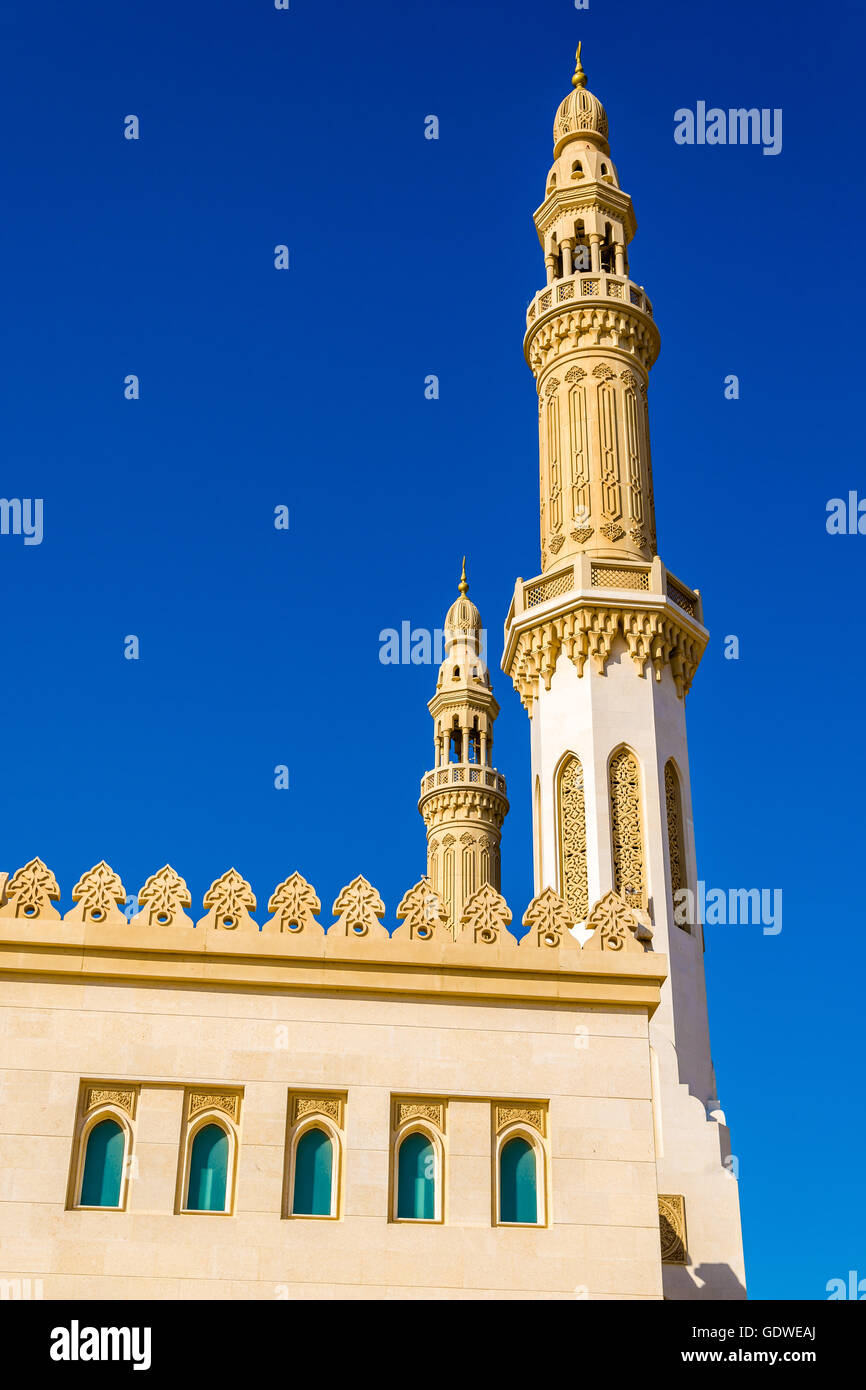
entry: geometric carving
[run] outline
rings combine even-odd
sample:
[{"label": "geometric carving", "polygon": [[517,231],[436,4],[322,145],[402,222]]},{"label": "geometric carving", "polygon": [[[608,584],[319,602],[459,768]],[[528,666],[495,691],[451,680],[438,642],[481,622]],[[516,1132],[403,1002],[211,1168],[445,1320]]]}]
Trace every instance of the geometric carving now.
[{"label": "geometric carving", "polygon": [[250,916],[250,911],[256,910],[256,898],[250,885],[233,867],[212,884],[203,899],[203,906],[211,910],[195,925],[228,930],[250,928],[257,929],[257,925]]},{"label": "geometric carving", "polygon": [[141,910],[130,919],[130,926],[193,927],[193,921],[182,909],[191,905],[191,895],[186,883],[168,864],[148,878],[136,896]]},{"label": "geometric carving", "polygon": [[396,1101],[394,1107],[394,1115],[393,1126],[395,1130],[412,1118],[420,1118],[428,1121],[443,1133],[445,1129],[444,1110],[444,1102],[422,1101],[412,1100],[408,1101]]},{"label": "geometric carving", "polygon": [[322,924],[316,920],[315,914],[321,911],[321,903],[313,887],[299,872],[295,871],[274,889],[268,903],[268,910],[274,916],[263,924],[263,932],[276,925],[280,931],[300,932],[306,928],[324,931]]},{"label": "geometric carving", "polygon": [[545,1107],[498,1104],[495,1107],[495,1122],[496,1134],[507,1125],[515,1123],[524,1123],[534,1128],[543,1137],[545,1133],[545,1119],[546,1111]]},{"label": "geometric carving", "polygon": [[0,917],[60,920],[60,914],[51,904],[60,898],[60,890],[54,875],[37,856],[16,871],[6,885],[6,900],[0,908]]},{"label": "geometric carving", "polygon": [[188,1119],[204,1110],[213,1109],[226,1113],[236,1123],[238,1123],[241,1097],[239,1093],[202,1091],[189,1092],[188,1113]]},{"label": "geometric carving", "polygon": [[102,860],[79,879],[72,891],[74,906],[64,917],[64,921],[92,922],[102,925],[127,925],[127,918],[118,910],[117,903],[126,903],[126,891],[118,875]]},{"label": "geometric carving", "polygon": [[604,381],[612,379],[615,375],[614,371],[606,364],[599,364],[592,370],[592,375],[598,379]]},{"label": "geometric carving", "polygon": [[584,951],[604,950],[613,951],[641,952],[643,948],[639,942],[652,936],[647,924],[649,920],[647,914],[635,910],[616,892],[611,891],[605,894],[593,907],[586,920],[586,928],[594,933],[584,944]]},{"label": "geometric carving", "polygon": [[649,591],[649,571],[596,564],[591,564],[591,585],[607,588],[622,588],[632,590]]},{"label": "geometric carving", "polygon": [[402,935],[429,942],[435,936],[441,937],[449,924],[449,916],[443,906],[428,877],[424,876],[411,888],[405,893],[396,911],[397,920],[405,924],[395,931],[394,936]]},{"label": "geometric carving", "polygon": [[[551,887],[547,887],[529,903],[522,920],[523,925],[534,929],[534,944],[541,946],[556,947],[561,946],[579,949],[579,944],[570,931],[575,922],[574,914],[566,901]],[[531,941],[529,932],[520,944]]]},{"label": "geometric carving", "polygon": [[600,531],[609,541],[613,542],[621,538],[625,533],[624,529],[618,522],[610,522],[600,527]]},{"label": "geometric carving", "polygon": [[668,835],[671,885],[673,895],[686,886],[684,868],[682,821],[681,806],[678,778],[673,763],[670,759],[666,764],[664,771],[666,814]]},{"label": "geometric carving", "polygon": [[322,1114],[332,1119],[338,1128],[342,1128],[342,1113],[343,1101],[341,1097],[330,1095],[298,1095],[292,1098],[292,1124],[296,1123],[309,1114]]},{"label": "geometric carving", "polygon": [[574,527],[570,533],[571,538],[577,541],[581,544],[585,543],[593,533],[594,528],[591,526]]},{"label": "geometric carving", "polygon": [[86,1113],[98,1106],[111,1104],[125,1111],[133,1117],[134,1112],[136,1092],[134,1088],[114,1088],[99,1086],[88,1087],[85,1109]]},{"label": "geometric carving", "polygon": [[645,903],[644,865],[641,807],[640,774],[637,759],[629,749],[621,748],[610,761],[610,796],[615,888],[627,901],[642,907]]},{"label": "geometric carving", "polygon": [[474,943],[494,944],[499,942],[500,934],[505,932],[512,919],[512,915],[504,898],[489,884],[484,884],[466,903],[460,924],[464,936],[471,933]]},{"label": "geometric carving", "polygon": [[389,936],[387,930],[379,920],[385,911],[385,906],[377,890],[362,876],[358,876],[341,891],[333,905],[332,911],[337,921],[331,929],[341,928],[345,935],[364,936],[371,932],[381,936]]},{"label": "geometric carving", "polygon": [[658,1205],[662,1263],[689,1264],[686,1241],[685,1206],[684,1196],[677,1194],[658,1194]]},{"label": "geometric carving", "polygon": [[560,880],[563,895],[573,914],[575,922],[585,920],[589,906],[588,892],[586,824],[583,774],[580,760],[572,754],[561,767],[558,782],[559,801],[560,861]]},{"label": "geometric carving", "polygon": [[567,372],[565,379],[569,384],[574,384],[580,381],[586,374],[582,368],[578,367],[574,367]]}]

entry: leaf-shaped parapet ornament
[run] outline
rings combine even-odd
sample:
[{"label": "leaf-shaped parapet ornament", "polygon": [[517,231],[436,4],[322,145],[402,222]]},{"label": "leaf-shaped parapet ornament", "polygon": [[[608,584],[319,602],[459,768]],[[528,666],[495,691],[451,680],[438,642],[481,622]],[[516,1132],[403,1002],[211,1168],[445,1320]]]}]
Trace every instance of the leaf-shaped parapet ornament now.
[{"label": "leaf-shaped parapet ornament", "polygon": [[191,906],[191,895],[185,880],[168,864],[148,878],[138,894],[139,912],[131,918],[130,926],[183,927],[193,927],[193,919],[182,910]]},{"label": "leaf-shaped parapet ornament", "polygon": [[276,887],[268,902],[268,911],[273,914],[263,925],[262,931],[275,930],[281,932],[297,933],[308,930],[324,933],[324,928],[315,915],[321,911],[321,902],[314,888],[297,870]]},{"label": "leaf-shaped parapet ornament", "polygon": [[580,944],[570,932],[574,924],[574,915],[565,900],[551,887],[547,887],[530,902],[522,919],[522,924],[531,929],[522,939],[521,944],[532,944],[541,947],[564,947],[580,950]]},{"label": "leaf-shaped parapet ornament", "polygon": [[203,906],[210,910],[195,925],[225,930],[259,929],[249,913],[256,910],[256,899],[250,885],[233,867],[212,884],[203,899]]},{"label": "leaf-shaped parapet ornament", "polygon": [[127,926],[127,919],[117,906],[126,902],[126,889],[115,871],[103,860],[81,876],[72,891],[74,907],[65,914],[64,920],[70,922],[84,922],[98,925]]},{"label": "leaf-shaped parapet ornament", "polygon": [[395,937],[428,941],[446,936],[453,939],[449,924],[449,917],[429,878],[425,875],[405,893],[396,911],[396,918],[403,924],[394,932]]},{"label": "leaf-shaped parapet ornament", "polygon": [[60,898],[60,889],[53,873],[40,858],[36,857],[17,870],[7,882],[5,892],[5,901],[0,908],[0,917],[28,920],[60,920],[60,913],[52,904]]},{"label": "leaf-shaped parapet ornament", "polygon": [[[490,884],[485,884],[466,902],[461,919],[461,937],[465,938],[470,937],[475,943],[489,945],[499,943],[512,920],[512,914],[504,898]],[[506,939],[506,944],[516,944],[509,933]]]},{"label": "leaf-shaped parapet ornament", "polygon": [[364,876],[358,876],[343,888],[333,904],[332,912],[337,919],[330,930],[349,936],[362,937],[370,934],[387,937],[389,933],[379,919],[385,914],[385,906],[377,890]]}]

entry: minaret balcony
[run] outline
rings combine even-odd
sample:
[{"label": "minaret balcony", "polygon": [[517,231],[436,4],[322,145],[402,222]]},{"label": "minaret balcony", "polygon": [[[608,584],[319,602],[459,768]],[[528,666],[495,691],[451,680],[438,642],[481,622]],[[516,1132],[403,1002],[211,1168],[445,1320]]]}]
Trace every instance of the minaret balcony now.
[{"label": "minaret balcony", "polygon": [[649,318],[653,317],[652,304],[642,288],[627,278],[604,272],[580,271],[568,277],[556,280],[537,293],[527,309],[527,327],[531,326],[550,311],[572,306],[577,303],[584,305],[600,301],[618,302],[636,309],[646,314]]},{"label": "minaret balcony", "polygon": [[426,773],[421,780],[420,790],[422,795],[429,792],[456,786],[476,785],[494,790],[506,794],[506,779],[496,769],[477,764],[451,763]]}]

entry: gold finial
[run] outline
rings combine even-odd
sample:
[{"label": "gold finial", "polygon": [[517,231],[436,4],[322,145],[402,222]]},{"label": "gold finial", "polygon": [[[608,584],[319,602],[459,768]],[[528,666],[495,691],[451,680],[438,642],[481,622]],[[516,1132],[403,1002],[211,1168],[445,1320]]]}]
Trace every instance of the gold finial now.
[{"label": "gold finial", "polygon": [[576,67],[574,75],[572,79],[572,85],[576,88],[581,88],[586,86],[587,78],[581,62],[581,49],[582,41],[579,41],[576,53]]},{"label": "gold finial", "polygon": [[464,555],[463,560],[461,581],[458,587],[460,595],[465,597],[468,592],[468,584],[466,580],[466,560]]}]

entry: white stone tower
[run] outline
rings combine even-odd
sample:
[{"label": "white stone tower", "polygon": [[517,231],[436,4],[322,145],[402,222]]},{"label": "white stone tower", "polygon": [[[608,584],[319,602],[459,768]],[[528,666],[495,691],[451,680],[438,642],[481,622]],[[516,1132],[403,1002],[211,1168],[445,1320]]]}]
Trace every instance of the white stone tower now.
[{"label": "white stone tower", "polygon": [[599,100],[587,90],[579,49],[573,87],[555,115],[553,163],[535,221],[545,258],[547,284],[528,306],[525,353],[539,392],[541,575],[517,582],[507,622],[502,668],[510,675],[531,718],[535,892],[551,885],[569,902],[579,923],[596,900],[613,888],[652,916],[654,949],[668,954],[671,969],[652,1026],[658,1191],[685,1215],[686,1250],[663,1270],[668,1298],[733,1298],[745,1296],[737,1182],[724,1117],[719,1109],[710,1050],[700,922],[674,921],[674,892],[697,885],[685,720],[685,696],[707,641],[699,593],[672,576],[657,554],[647,408],[648,374],[659,352],[659,335],[645,290],[630,278],[627,250],[637,228],[634,213],[610,156],[607,117]]},{"label": "white stone tower", "polygon": [[502,824],[508,809],[505,778],[492,765],[493,727],[500,708],[494,697],[484,654],[483,630],[480,612],[468,597],[464,560],[458,598],[450,607],[444,624],[445,658],[440,667],[436,691],[428,706],[434,721],[434,768],[422,778],[419,808],[428,831],[428,877],[446,909],[455,937],[467,899],[486,883],[500,891],[500,841]]}]

